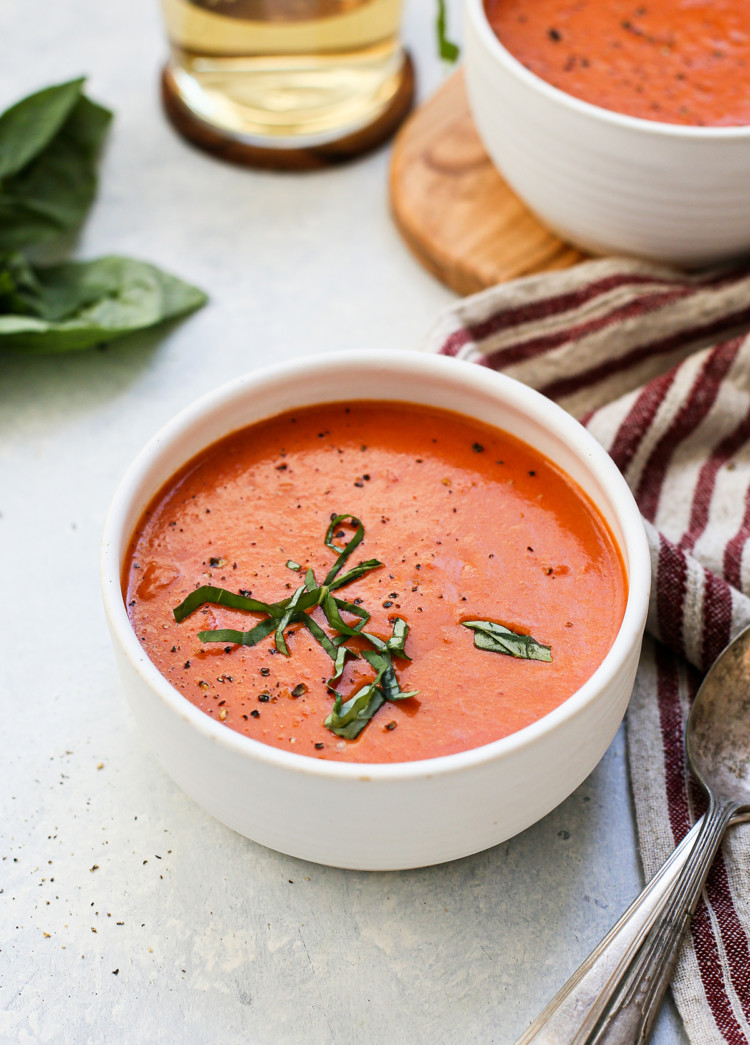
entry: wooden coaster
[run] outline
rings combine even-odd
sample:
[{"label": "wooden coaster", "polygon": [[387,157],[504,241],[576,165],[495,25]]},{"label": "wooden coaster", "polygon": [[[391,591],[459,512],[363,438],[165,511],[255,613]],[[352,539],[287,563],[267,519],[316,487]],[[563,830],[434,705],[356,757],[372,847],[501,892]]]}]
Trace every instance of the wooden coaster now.
[{"label": "wooden coaster", "polygon": [[346,161],[373,149],[393,135],[412,108],[415,84],[414,67],[408,51],[405,55],[401,83],[387,109],[371,124],[341,139],[320,145],[297,148],[258,147],[239,140],[200,119],[182,100],[168,65],[163,68],[161,79],[161,96],[165,113],[177,131],[196,146],[215,155],[224,160],[241,165],[271,169],[300,171],[320,168]]},{"label": "wooden coaster", "polygon": [[509,188],[488,157],[471,118],[462,71],[455,73],[426,104],[414,112],[396,137],[391,164],[390,191],[392,212],[401,234],[420,262],[440,280],[461,294],[468,294],[519,276],[570,266],[583,259],[582,254],[546,229]]}]

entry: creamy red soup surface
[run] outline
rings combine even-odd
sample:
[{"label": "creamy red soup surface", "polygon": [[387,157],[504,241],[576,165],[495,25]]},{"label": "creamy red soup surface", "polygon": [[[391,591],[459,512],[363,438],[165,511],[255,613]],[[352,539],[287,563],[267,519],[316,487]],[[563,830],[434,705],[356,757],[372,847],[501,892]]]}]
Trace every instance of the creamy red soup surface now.
[{"label": "creamy red soup surface", "polygon": [[518,0],[484,0],[489,24],[508,51],[540,78],[581,100],[627,115],[669,123],[712,127],[750,125],[750,7],[745,0]]},{"label": "creamy red soup surface", "polygon": [[612,645],[623,616],[628,586],[620,553],[607,524],[578,486],[549,460],[508,434],[450,412],[407,404],[360,401],[295,410],[233,433],[188,462],[158,493],[136,527],[124,565],[123,592],[132,626],[150,659],[184,698],[223,725],[266,744],[315,758],[375,763],[411,761],[467,750],[507,736],[557,708],[591,676]]}]

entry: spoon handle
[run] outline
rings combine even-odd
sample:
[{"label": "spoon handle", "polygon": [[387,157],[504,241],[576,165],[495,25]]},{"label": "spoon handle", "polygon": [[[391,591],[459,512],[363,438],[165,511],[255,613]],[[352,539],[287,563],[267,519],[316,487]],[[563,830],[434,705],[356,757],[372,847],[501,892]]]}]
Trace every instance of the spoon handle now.
[{"label": "spoon handle", "polygon": [[702,819],[697,822],[616,923],[517,1041],[515,1045],[581,1045],[586,1041],[606,1006],[608,996],[613,992],[668,901],[671,889],[694,845],[702,825]]},{"label": "spoon handle", "polygon": [[647,1040],[661,1001],[674,969],[679,951],[678,946],[689,923],[707,875],[727,826],[737,808],[736,803],[711,801],[696,841],[674,885],[662,916],[631,964],[622,980],[608,996],[606,1010],[597,1030],[588,1040],[588,1045],[633,1045]]}]

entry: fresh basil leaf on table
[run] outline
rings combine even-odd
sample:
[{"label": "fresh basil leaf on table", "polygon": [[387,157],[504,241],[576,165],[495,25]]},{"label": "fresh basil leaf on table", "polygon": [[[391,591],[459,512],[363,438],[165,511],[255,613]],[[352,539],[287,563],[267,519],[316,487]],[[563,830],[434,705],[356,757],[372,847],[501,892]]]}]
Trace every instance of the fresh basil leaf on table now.
[{"label": "fresh basil leaf on table", "polygon": [[[128,333],[147,328],[197,309],[207,300],[204,293],[147,263],[128,258],[111,256],[88,262],[68,262],[35,270],[27,266],[21,270],[16,258],[0,270],[0,345],[40,352],[70,351],[89,348]],[[24,272],[23,281],[16,284],[10,293],[3,293],[6,277],[13,279],[13,263],[18,271]],[[13,301],[13,314],[8,314],[4,303]]]},{"label": "fresh basil leaf on table", "polygon": [[83,78],[42,90],[18,102],[0,115],[0,252],[6,253],[53,239],[78,227],[83,220],[95,196],[97,185],[96,165],[113,113],[83,95]]},{"label": "fresh basil leaf on table", "polygon": [[186,314],[204,305],[205,293],[144,261],[114,256],[88,261],[71,261],[49,266],[33,266],[19,250],[46,243],[74,230],[83,222],[97,188],[97,163],[113,113],[83,95],[84,78],[36,91],[0,114],[0,347],[39,352],[60,352],[85,349]]}]

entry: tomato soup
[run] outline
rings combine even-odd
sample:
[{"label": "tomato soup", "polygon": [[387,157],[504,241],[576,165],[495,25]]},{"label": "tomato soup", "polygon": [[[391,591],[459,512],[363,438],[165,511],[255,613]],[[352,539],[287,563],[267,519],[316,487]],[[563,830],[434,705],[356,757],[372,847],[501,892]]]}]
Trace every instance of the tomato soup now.
[{"label": "tomato soup", "polygon": [[750,11],[746,0],[534,0],[484,0],[489,23],[506,49],[538,76],[567,93],[591,103],[627,115],[664,122],[702,126],[750,126]]},{"label": "tomato soup", "polygon": [[296,410],[235,432],[191,460],[155,497],[135,530],[124,567],[123,591],[132,626],[152,662],[184,697],[218,722],[260,742],[316,758],[377,763],[417,760],[467,750],[507,736],[556,708],[590,676],[610,649],[623,617],[628,587],[619,550],[604,520],[575,483],[535,450],[501,431],[449,412],[406,404],[361,401]]}]

